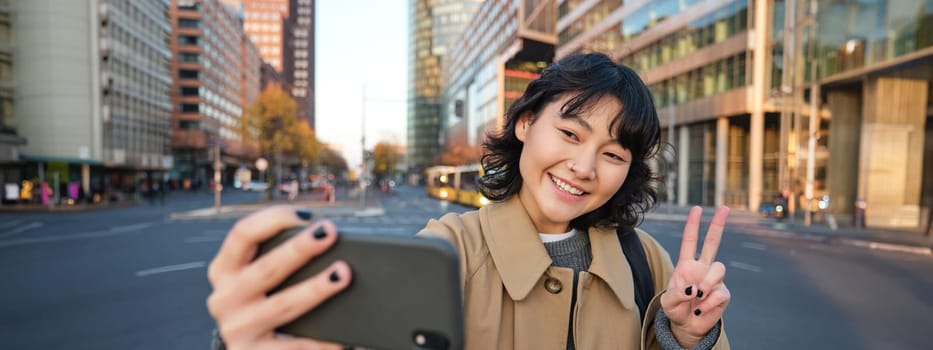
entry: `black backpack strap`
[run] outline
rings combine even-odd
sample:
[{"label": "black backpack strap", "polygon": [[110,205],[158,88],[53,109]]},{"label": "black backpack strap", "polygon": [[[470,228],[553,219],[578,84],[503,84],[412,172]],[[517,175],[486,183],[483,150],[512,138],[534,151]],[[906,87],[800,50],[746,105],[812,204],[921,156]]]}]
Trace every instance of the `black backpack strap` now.
[{"label": "black backpack strap", "polygon": [[636,231],[631,227],[618,227],[616,230],[622,250],[631,268],[635,288],[634,293],[635,301],[640,311],[642,321],[644,321],[648,304],[655,295],[655,291],[652,273],[647,261],[647,256]]}]

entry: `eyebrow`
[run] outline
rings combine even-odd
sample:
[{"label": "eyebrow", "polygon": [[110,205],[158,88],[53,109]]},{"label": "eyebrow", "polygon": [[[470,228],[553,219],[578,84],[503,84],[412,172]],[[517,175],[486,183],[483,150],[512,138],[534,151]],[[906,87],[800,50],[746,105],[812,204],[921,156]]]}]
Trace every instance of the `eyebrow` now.
[{"label": "eyebrow", "polygon": [[562,115],[562,119],[568,119],[573,121],[580,125],[581,127],[585,128],[588,132],[592,132],[593,130],[592,126],[584,119],[578,115],[573,113],[563,113]]}]

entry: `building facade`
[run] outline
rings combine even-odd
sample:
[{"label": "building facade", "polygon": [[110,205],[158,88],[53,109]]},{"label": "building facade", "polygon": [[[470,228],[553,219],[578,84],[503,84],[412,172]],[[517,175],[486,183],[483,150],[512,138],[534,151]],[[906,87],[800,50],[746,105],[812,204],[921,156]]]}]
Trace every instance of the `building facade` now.
[{"label": "building facade", "polygon": [[173,30],[172,41],[173,60],[170,68],[176,77],[171,88],[172,111],[172,148],[175,162],[172,177],[181,181],[185,187],[198,187],[212,181],[215,169],[222,169],[222,183],[231,183],[236,170],[253,163],[259,152],[242,142],[238,129],[243,110],[258,97],[261,61],[256,50],[243,31],[243,23],[236,8],[215,0],[173,0],[170,14]]},{"label": "building facade", "polygon": [[556,1],[550,0],[520,1],[491,0],[485,1],[475,20],[469,25],[459,40],[461,44],[454,47],[443,65],[444,86],[441,124],[447,144],[467,145],[478,150],[487,132],[494,130],[504,122],[505,112],[526,88],[553,59],[557,42],[556,22],[557,16]]},{"label": "building facade", "polygon": [[314,39],[315,27],[315,0],[289,0],[289,11],[290,15],[285,22],[284,32],[285,40],[283,73],[290,87],[290,93],[297,103],[299,119],[307,120],[311,128],[315,129],[314,97],[315,67],[315,43]]},{"label": "building facade", "polygon": [[285,66],[285,35],[286,31],[285,23],[289,16],[289,0],[241,0],[244,20],[243,27],[245,31],[259,51],[260,57],[281,73]]},{"label": "building facade", "polygon": [[20,149],[27,141],[18,135],[16,119],[14,113],[14,106],[15,86],[13,76],[13,40],[11,17],[11,8],[8,0],[2,0],[0,4],[0,193],[4,193],[0,198],[0,203],[7,200],[13,200],[12,194],[10,199],[6,197],[6,184],[10,183],[12,188],[16,188],[21,180],[19,172],[19,159]]},{"label": "building facade", "polygon": [[805,220],[833,215],[841,223],[864,224],[871,227],[919,228],[928,225],[933,196],[929,132],[931,70],[933,9],[926,1],[733,0],[589,1],[564,0],[559,5],[557,59],[578,52],[602,52],[637,70],[652,90],[664,130],[662,139],[670,146],[660,161],[669,172],[661,199],[680,204],[728,205],[756,210],[760,205],[782,196],[790,198],[791,209],[805,213]]},{"label": "building facade", "polygon": [[407,126],[407,160],[413,173],[417,173],[431,162],[441,150],[441,146],[444,142],[441,136],[442,120],[442,62],[450,50],[458,44],[457,40],[483,4],[483,1],[471,0],[409,0],[409,45],[408,76],[409,80]]},{"label": "building facade", "polygon": [[[40,1],[15,1],[9,6],[14,44],[12,73],[15,90],[12,102],[16,131],[30,142],[20,148],[18,171],[7,171],[7,178],[12,172],[25,187],[41,187],[44,182],[61,202],[80,200],[103,200],[105,193],[118,197],[120,193],[135,190],[140,179],[159,175],[171,166],[168,91],[171,81],[168,64],[171,54],[168,48],[168,3],[160,0],[127,2],[121,1],[96,0],[81,2],[67,2],[52,6]],[[27,193],[23,201],[36,200],[31,194]]]}]

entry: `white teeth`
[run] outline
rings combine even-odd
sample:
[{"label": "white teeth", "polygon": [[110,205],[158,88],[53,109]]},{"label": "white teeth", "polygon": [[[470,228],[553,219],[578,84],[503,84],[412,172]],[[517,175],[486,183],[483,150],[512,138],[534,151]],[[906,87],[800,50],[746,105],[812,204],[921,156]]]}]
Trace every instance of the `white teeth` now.
[{"label": "white teeth", "polygon": [[582,195],[585,192],[576,188],[562,181],[558,178],[554,176],[551,176],[552,181],[563,191],[576,196]]}]

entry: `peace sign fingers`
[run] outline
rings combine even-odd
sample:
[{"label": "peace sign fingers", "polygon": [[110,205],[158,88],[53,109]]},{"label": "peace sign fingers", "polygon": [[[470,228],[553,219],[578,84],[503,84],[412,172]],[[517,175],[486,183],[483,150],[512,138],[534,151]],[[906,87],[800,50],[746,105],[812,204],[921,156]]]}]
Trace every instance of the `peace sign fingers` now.
[{"label": "peace sign fingers", "polygon": [[695,260],[696,256],[696,251],[698,243],[698,234],[702,211],[702,207],[695,206],[690,209],[687,219],[682,237],[681,247],[679,261],[686,261]]},{"label": "peace sign fingers", "polygon": [[[699,260],[701,262],[708,266],[714,261],[720,244],[722,235],[730,209],[725,206],[720,206],[716,210],[705,238]],[[685,261],[696,260],[697,256],[696,254],[699,238],[699,229],[702,213],[702,208],[698,206],[694,206],[689,212],[683,233],[679,261]]]},{"label": "peace sign fingers", "polygon": [[700,258],[700,262],[709,265],[714,262],[719,248],[726,220],[730,212],[730,208],[725,206],[719,206],[716,210],[705,238]]}]

